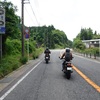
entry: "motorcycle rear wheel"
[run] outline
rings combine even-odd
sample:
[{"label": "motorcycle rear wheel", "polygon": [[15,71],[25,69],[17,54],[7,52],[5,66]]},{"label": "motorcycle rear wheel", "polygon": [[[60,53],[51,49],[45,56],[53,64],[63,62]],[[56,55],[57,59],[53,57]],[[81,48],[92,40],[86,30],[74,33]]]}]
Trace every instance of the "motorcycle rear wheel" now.
[{"label": "motorcycle rear wheel", "polygon": [[48,63],[48,60],[46,60],[46,63]]},{"label": "motorcycle rear wheel", "polygon": [[69,70],[67,73],[67,79],[70,79],[71,77],[71,72]]}]

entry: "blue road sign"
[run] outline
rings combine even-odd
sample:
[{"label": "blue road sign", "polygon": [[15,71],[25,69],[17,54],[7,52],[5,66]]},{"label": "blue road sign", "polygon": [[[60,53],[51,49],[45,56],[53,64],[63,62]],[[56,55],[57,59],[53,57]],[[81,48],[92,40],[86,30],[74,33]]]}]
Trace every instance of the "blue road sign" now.
[{"label": "blue road sign", "polygon": [[27,27],[25,30],[25,38],[28,39],[29,39],[29,29]]},{"label": "blue road sign", "polygon": [[26,40],[27,39],[29,39],[29,34],[27,32],[25,35]]},{"label": "blue road sign", "polygon": [[0,27],[0,33],[5,33],[5,27]]},{"label": "blue road sign", "polygon": [[0,8],[0,34],[5,34],[5,9]]}]

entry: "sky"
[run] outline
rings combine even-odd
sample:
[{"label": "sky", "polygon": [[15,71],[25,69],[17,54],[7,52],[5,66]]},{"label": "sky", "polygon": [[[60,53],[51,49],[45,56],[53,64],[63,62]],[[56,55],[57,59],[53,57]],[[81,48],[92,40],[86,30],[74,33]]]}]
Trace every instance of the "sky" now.
[{"label": "sky", "polygon": [[[24,6],[24,24],[27,26],[40,26],[47,25],[45,26],[53,25],[55,28],[65,32],[66,35],[69,40],[73,41],[73,40],[79,33],[82,27],[83,28],[90,28],[94,31],[97,31],[97,33],[100,33],[100,0],[29,0],[30,3],[25,3]],[[21,10],[21,1],[23,0],[8,0],[6,1],[10,1],[16,6],[17,6],[18,10],[19,11],[15,13],[19,16],[21,16],[22,15]],[[28,2],[28,0],[26,0],[23,2]]]}]

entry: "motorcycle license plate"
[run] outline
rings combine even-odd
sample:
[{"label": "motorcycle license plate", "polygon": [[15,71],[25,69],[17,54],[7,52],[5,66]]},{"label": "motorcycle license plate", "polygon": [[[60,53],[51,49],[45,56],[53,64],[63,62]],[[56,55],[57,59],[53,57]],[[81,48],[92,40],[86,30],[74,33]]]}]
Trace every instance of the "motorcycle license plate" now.
[{"label": "motorcycle license plate", "polygon": [[67,70],[72,70],[72,68],[71,67],[67,67]]},{"label": "motorcycle license plate", "polygon": [[48,57],[45,58],[48,59]]}]

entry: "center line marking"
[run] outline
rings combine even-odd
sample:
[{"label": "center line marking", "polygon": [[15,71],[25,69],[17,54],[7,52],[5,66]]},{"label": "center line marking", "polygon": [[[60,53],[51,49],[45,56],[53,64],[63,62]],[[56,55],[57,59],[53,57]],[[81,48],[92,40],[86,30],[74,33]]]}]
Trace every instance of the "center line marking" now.
[{"label": "center line marking", "polygon": [[91,80],[84,74],[77,68],[73,65],[72,64],[74,71],[75,69],[77,73],[81,75],[81,77],[82,77],[93,87],[100,93],[100,86],[99,86]]}]

